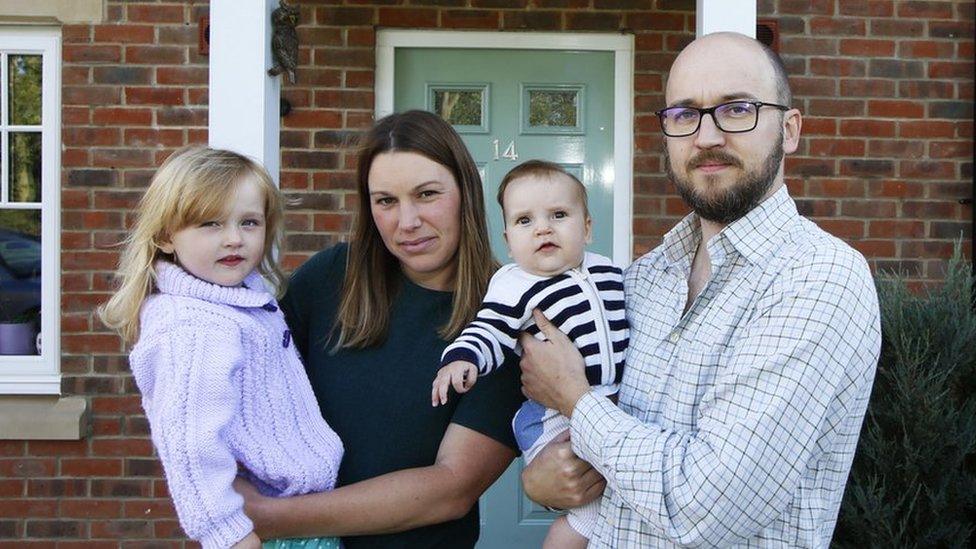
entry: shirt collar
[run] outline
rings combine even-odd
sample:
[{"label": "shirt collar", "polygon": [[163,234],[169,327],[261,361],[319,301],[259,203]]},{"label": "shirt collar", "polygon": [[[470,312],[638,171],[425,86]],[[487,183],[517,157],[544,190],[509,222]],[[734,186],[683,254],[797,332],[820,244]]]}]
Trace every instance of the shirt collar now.
[{"label": "shirt collar", "polygon": [[[713,240],[724,240],[750,263],[760,263],[774,251],[782,239],[782,231],[799,216],[794,202],[784,185],[773,194],[741,218],[726,226]],[[677,225],[664,236],[662,244],[665,259],[668,264],[688,271],[701,238],[701,227],[698,215],[691,213],[683,218]]]},{"label": "shirt collar", "polygon": [[261,277],[256,271],[250,273],[239,287],[230,287],[222,286],[205,281],[195,277],[180,267],[168,261],[160,260],[154,264],[156,276],[156,285],[161,293],[196,298],[206,301],[240,307],[264,307],[268,305],[274,305],[274,299],[267,290]]}]

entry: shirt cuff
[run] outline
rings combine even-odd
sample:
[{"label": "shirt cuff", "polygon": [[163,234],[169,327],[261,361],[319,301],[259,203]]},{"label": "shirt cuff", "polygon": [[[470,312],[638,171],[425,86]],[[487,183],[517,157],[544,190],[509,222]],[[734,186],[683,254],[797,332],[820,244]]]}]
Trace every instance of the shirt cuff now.
[{"label": "shirt cuff", "polygon": [[619,410],[608,398],[598,395],[591,391],[583,395],[577,402],[572,414],[570,422],[570,437],[572,449],[575,454],[595,467],[602,471],[601,453],[603,445],[603,436],[611,431],[616,423],[613,419],[613,414]]},{"label": "shirt cuff", "polygon": [[252,521],[245,515],[242,510],[212,525],[209,531],[199,540],[203,549],[225,549],[232,546],[241,540],[254,530]]}]

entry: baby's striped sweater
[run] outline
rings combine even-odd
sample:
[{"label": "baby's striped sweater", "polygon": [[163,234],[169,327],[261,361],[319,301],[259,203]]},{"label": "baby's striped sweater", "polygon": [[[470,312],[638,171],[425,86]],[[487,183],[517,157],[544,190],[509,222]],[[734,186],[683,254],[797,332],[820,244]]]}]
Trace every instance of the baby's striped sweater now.
[{"label": "baby's striped sweater", "polygon": [[492,278],[481,308],[476,317],[444,351],[441,362],[442,366],[457,360],[467,361],[476,365],[481,376],[502,365],[506,358],[522,353],[517,339],[520,332],[525,331],[541,338],[532,316],[532,309],[539,308],[548,319],[575,343],[585,360],[587,378],[591,386],[616,386],[621,379],[629,332],[625,314],[622,273],[609,259],[598,254],[587,252],[580,268],[552,277],[543,277],[528,273],[515,264],[508,264],[499,269]]}]

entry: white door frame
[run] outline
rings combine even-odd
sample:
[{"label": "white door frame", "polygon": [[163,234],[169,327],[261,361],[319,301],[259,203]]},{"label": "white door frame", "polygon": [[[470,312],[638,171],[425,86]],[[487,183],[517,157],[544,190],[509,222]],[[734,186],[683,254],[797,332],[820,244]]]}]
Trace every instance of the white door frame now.
[{"label": "white door frame", "polygon": [[554,32],[499,32],[381,29],[376,34],[376,63],[375,114],[377,119],[393,112],[394,90],[395,48],[406,48],[522,49],[608,51],[614,52],[614,174],[605,180],[614,181],[613,206],[613,262],[622,267],[630,264],[633,252],[632,220],[633,174],[633,75],[634,35]]}]

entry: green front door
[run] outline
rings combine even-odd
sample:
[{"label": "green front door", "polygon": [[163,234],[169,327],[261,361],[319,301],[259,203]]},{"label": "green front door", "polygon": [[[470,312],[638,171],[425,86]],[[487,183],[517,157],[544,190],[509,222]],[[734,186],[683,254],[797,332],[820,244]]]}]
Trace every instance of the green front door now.
[{"label": "green front door", "polygon": [[[483,179],[493,252],[501,263],[510,261],[504,244],[502,214],[495,197],[502,177],[512,168],[529,159],[546,159],[560,164],[579,177],[587,188],[590,212],[593,219],[593,241],[589,249],[612,258],[614,153],[613,146],[614,52],[535,50],[396,48],[395,52],[394,110],[425,109],[439,114],[454,125],[474,157]],[[481,499],[482,531],[478,549],[525,547],[540,547],[553,514],[529,501],[522,491],[519,474],[522,465],[519,459]]]}]

